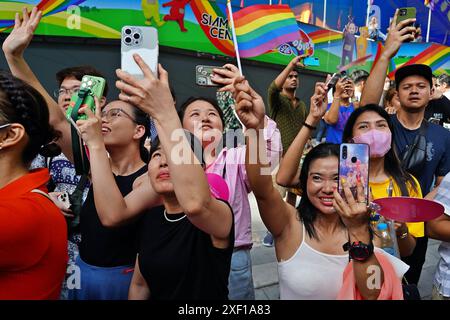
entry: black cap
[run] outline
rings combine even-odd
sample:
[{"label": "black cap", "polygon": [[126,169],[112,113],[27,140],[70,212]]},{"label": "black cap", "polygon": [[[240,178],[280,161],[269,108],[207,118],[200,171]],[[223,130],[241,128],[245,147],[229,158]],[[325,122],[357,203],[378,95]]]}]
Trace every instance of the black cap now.
[{"label": "black cap", "polygon": [[395,77],[396,87],[398,89],[400,82],[404,79],[409,76],[416,75],[424,77],[430,83],[430,87],[434,86],[433,85],[432,78],[432,70],[429,66],[422,64],[412,64],[407,66],[399,68],[395,73]]}]

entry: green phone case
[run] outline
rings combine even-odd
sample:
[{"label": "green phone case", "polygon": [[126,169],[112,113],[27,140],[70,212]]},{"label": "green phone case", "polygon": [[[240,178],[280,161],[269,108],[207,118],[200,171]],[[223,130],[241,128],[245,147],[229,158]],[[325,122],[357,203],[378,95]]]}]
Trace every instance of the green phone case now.
[{"label": "green phone case", "polygon": [[[81,107],[87,106],[95,113],[95,106],[94,95],[99,99],[103,98],[102,97],[106,82],[104,78],[87,75],[84,75],[80,87],[80,91],[84,89],[90,89],[89,93],[86,97]],[[80,93],[74,93],[71,98],[69,106],[66,113],[66,118],[71,118],[71,114],[74,106],[79,98],[78,95]],[[84,114],[79,114],[77,119],[75,121],[80,119],[84,120],[88,117]]]},{"label": "green phone case", "polygon": [[397,24],[402,21],[412,18],[416,18],[416,8],[414,7],[406,7],[402,8],[399,8],[399,12],[397,18]]}]

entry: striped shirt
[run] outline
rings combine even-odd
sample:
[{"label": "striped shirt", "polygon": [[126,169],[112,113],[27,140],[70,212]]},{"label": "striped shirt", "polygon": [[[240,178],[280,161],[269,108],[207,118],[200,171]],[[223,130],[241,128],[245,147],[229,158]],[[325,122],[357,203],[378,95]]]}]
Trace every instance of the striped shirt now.
[{"label": "striped shirt", "polygon": [[[450,297],[450,242],[442,242],[438,250],[440,257],[435,276],[434,280],[434,284],[440,293],[441,294],[446,297]],[[444,206],[446,215],[450,216],[450,173],[447,173],[443,180],[439,185],[437,194],[435,200],[440,203]]]}]

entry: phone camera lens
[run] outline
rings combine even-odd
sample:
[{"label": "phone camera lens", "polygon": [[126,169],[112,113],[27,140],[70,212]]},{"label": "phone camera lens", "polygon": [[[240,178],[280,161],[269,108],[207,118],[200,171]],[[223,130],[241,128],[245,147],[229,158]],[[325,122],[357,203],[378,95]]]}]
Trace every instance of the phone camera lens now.
[{"label": "phone camera lens", "polygon": [[125,29],[125,34],[129,35],[133,32],[132,31],[131,29]]},{"label": "phone camera lens", "polygon": [[124,41],[125,41],[126,44],[130,44],[132,41],[131,37],[125,37]]},{"label": "phone camera lens", "polygon": [[352,163],[356,163],[357,162],[357,158],[356,157],[352,157],[351,160]]},{"label": "phone camera lens", "polygon": [[140,34],[138,33],[136,33],[133,35],[134,39],[140,39]]}]

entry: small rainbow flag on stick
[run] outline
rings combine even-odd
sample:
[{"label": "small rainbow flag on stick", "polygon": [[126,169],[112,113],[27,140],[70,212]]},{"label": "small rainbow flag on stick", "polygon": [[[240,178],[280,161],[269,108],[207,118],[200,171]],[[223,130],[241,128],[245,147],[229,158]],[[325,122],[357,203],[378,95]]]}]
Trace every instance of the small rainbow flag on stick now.
[{"label": "small rainbow flag on stick", "polygon": [[291,42],[299,39],[299,29],[294,14],[288,5],[252,5],[232,14],[234,22],[235,32],[241,58],[242,57],[254,57],[263,54],[284,43]]}]

